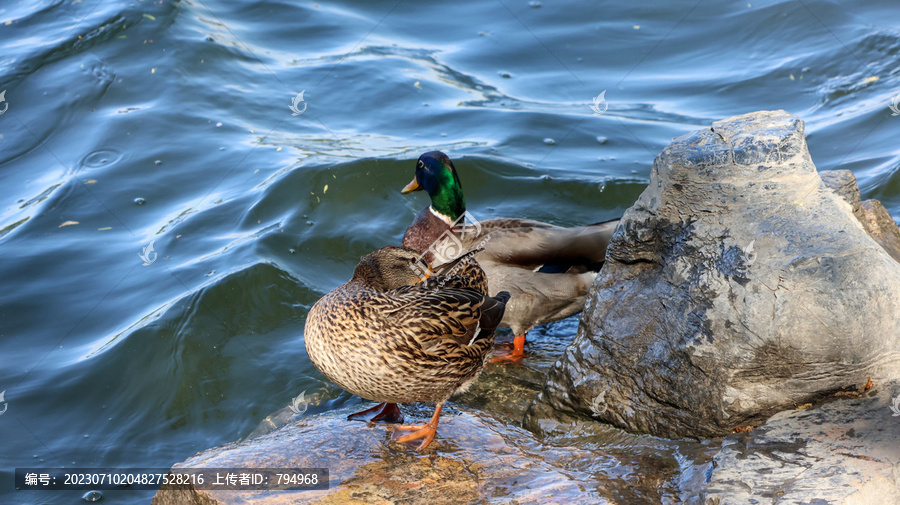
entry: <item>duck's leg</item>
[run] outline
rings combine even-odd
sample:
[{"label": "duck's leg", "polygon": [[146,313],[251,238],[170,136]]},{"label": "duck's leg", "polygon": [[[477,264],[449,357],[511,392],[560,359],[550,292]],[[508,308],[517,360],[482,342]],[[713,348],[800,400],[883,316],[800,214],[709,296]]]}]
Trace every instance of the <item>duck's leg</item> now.
[{"label": "duck's leg", "polygon": [[376,423],[394,423],[399,424],[403,422],[404,418],[397,404],[392,403],[383,402],[371,408],[346,416],[348,420],[358,420]]},{"label": "duck's leg", "polygon": [[513,349],[512,356],[524,356],[525,346],[526,334],[522,334],[524,335],[514,337],[513,345]]},{"label": "duck's leg", "polygon": [[396,430],[417,430],[412,433],[399,437],[396,441],[403,443],[419,439],[424,439],[416,449],[421,450],[428,446],[435,437],[440,413],[442,409],[443,403],[439,403],[436,407],[433,415],[430,421],[423,425],[400,425]]},{"label": "duck's leg", "polygon": [[[492,363],[503,363],[508,362],[512,364],[521,364],[522,359],[525,357],[525,343],[527,333],[524,333],[520,336],[516,336],[514,337],[511,350],[505,349],[501,351],[495,350],[494,357],[488,361]],[[510,344],[506,344],[508,348]]]}]

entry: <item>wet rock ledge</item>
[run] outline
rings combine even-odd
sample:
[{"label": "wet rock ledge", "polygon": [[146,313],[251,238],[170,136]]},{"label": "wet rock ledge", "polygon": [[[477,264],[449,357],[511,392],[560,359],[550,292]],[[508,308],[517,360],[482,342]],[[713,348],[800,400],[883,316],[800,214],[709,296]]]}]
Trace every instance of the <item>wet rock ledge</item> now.
[{"label": "wet rock ledge", "polygon": [[[391,440],[393,426],[373,425],[345,420],[354,409],[342,409],[302,418],[256,438],[208,449],[176,465],[172,469],[209,468],[328,468],[330,473],[330,489],[321,491],[228,491],[190,488],[159,490],[152,505],[301,504],[447,504],[478,503],[555,504],[568,505],[572,503],[611,504],[604,496],[618,496],[628,503],[642,496],[653,496],[652,501],[659,502],[655,492],[660,482],[627,482],[619,477],[639,475],[637,467],[600,452],[545,445],[525,430],[508,426],[483,413],[463,408],[449,407],[442,416],[438,436],[426,450],[418,452]],[[423,410],[424,423],[431,408]],[[609,476],[597,468],[609,469]]]},{"label": "wet rock ledge", "polygon": [[686,479],[682,494],[684,505],[741,505],[754,503],[840,505],[877,505],[900,504],[900,414],[894,415],[893,394],[900,398],[900,382],[878,386],[860,395],[850,395],[816,409],[788,411],[774,415],[765,425],[750,432],[732,435],[726,438],[712,461],[684,473],[700,477],[692,481]]},{"label": "wet rock ledge", "polygon": [[[713,123],[712,127],[679,137],[655,159],[648,188],[625,214],[608,249],[607,261],[588,298],[577,337],[551,371],[547,383],[526,417],[525,426],[537,432],[551,420],[591,417],[633,432],[672,437],[720,437],[746,425],[759,426],[776,413],[823,400],[841,391],[857,391],[871,376],[877,384],[900,378],[900,265],[866,230],[854,213],[854,206],[824,184],[807,151],[802,120],[781,110],[746,114]],[[881,237],[889,242],[897,224],[876,210],[860,210],[887,231]]]}]

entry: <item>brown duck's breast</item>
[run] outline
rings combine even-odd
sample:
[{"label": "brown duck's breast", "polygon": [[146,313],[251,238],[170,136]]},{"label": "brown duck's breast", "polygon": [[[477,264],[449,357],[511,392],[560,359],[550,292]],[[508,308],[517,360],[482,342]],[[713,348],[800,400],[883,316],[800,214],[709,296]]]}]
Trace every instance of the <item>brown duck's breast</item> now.
[{"label": "brown duck's breast", "polygon": [[402,241],[402,245],[410,248],[420,253],[427,251],[444,233],[451,228],[449,224],[437,216],[431,211],[430,207],[425,207],[417,216],[411,225],[407,228]]},{"label": "brown duck's breast", "polygon": [[379,402],[445,401],[460,387],[478,375],[482,368],[481,360],[463,356],[440,357],[426,353],[408,332],[416,332],[414,328],[397,327],[375,313],[378,309],[363,301],[371,297],[367,294],[342,292],[342,287],[328,294],[313,306],[307,318],[305,333],[305,343],[311,362],[332,381],[352,394]]}]

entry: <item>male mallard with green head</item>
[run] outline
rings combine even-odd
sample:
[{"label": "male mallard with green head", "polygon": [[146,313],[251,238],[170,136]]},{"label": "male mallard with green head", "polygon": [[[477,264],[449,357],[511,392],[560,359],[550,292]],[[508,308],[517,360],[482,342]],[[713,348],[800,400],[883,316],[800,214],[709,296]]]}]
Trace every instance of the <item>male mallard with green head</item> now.
[{"label": "male mallard with green head", "polygon": [[350,419],[375,412],[374,420],[402,420],[395,403],[422,401],[437,403],[434,415],[426,425],[401,425],[398,430],[416,430],[399,438],[400,443],[422,439],[417,449],[425,448],[434,438],[442,406],[452,395],[466,390],[483,369],[485,357],[492,351],[494,331],[501,320],[510,293],[501,293],[489,298],[484,273],[471,256],[465,256],[421,282],[418,253],[408,248],[389,246],[362,257],[350,281],[328,293],[311,308],[305,324],[305,346],[313,364],[331,380],[352,394],[383,403],[373,408],[350,416]]},{"label": "male mallard with green head", "polygon": [[480,221],[474,226],[459,227],[466,210],[462,188],[456,169],[447,155],[436,150],[418,157],[414,180],[400,191],[404,194],[419,190],[427,191],[432,204],[423,210],[405,232],[402,244],[425,255],[428,261],[448,250],[463,252],[479,247],[484,248],[474,256],[485,272],[491,293],[506,291],[512,294],[500,326],[511,327],[515,337],[512,352],[507,358],[517,362],[524,354],[525,335],[533,326],[562,319],[578,313],[583,309],[587,293],[605,259],[606,249],[619,220],[572,228],[565,228],[527,219],[497,218]]}]

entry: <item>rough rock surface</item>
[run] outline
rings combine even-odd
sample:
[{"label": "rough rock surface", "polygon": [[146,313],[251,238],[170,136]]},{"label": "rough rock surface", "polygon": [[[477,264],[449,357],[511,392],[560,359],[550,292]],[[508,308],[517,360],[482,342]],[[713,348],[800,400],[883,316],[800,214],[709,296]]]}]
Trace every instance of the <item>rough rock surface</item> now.
[{"label": "rough rock surface", "polygon": [[868,234],[890,255],[900,263],[900,228],[890,215],[886,208],[878,200],[871,200],[861,201],[860,193],[855,176],[848,170],[834,170],[820,172],[823,182],[830,188],[851,204],[854,214]]},{"label": "rough rock surface", "polygon": [[900,262],[900,228],[880,201],[876,200],[867,200],[861,202],[859,212],[855,213],[865,229],[873,239],[883,247],[896,261]]},{"label": "rough rock surface", "polygon": [[819,172],[820,176],[824,184],[833,191],[850,204],[855,215],[860,206],[861,196],[857,181],[853,173],[848,170],[830,170]]},{"label": "rough rock surface", "polygon": [[822,505],[877,505],[900,504],[900,409],[893,405],[892,395],[896,394],[900,402],[900,382],[886,387],[877,387],[858,398],[839,400],[811,410],[786,411],[775,415],[763,426],[752,431],[728,436],[712,462],[695,469],[692,473],[701,477],[684,487],[682,494],[686,505],[742,505],[756,503],[787,505],[813,504]]},{"label": "rough rock surface", "polygon": [[848,203],[824,185],[807,151],[802,120],[783,111],[751,113],[716,122],[710,128],[679,137],[656,158],[648,187],[622,219],[608,251],[607,261],[588,299],[576,339],[552,369],[544,389],[526,415],[525,426],[539,431],[543,420],[589,416],[632,431],[670,437],[726,435],[738,426],[759,425],[775,413],[817,400],[841,390],[856,390],[871,376],[877,381],[900,377],[900,266],[866,233]]},{"label": "rough rock surface", "polygon": [[[660,503],[656,490],[663,482],[635,481],[641,475],[634,463],[624,462],[603,452],[542,444],[528,431],[507,426],[480,412],[450,407],[444,409],[436,439],[425,451],[418,452],[391,440],[393,426],[368,426],[364,423],[347,421],[345,417],[352,409],[335,410],[303,418],[259,437],[206,450],[178,464],[173,468],[294,468],[325,467],[330,471],[330,490],[324,491],[227,491],[194,489],[160,490],[153,500],[153,505],[220,504],[405,504],[420,503],[439,504],[479,503],[558,504],[583,503]],[[427,419],[432,411],[428,408],[416,413]]]}]

